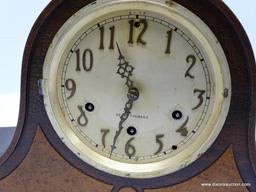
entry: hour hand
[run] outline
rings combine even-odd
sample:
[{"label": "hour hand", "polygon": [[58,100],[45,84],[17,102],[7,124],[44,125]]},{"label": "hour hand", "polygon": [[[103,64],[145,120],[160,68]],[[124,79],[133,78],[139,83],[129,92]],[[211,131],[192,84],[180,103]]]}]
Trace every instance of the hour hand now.
[{"label": "hour hand", "polygon": [[119,60],[121,60],[125,58],[122,54],[120,48],[119,49],[119,45],[116,41],[117,49],[118,47],[119,56]]},{"label": "hour hand", "polygon": [[128,60],[127,62],[121,51],[117,42],[116,43],[118,49],[119,55],[119,62],[118,66],[117,75],[118,73],[121,77],[126,79],[126,84],[129,89],[133,87],[133,82],[130,78],[132,75],[134,68],[133,66],[129,65],[129,64]]}]

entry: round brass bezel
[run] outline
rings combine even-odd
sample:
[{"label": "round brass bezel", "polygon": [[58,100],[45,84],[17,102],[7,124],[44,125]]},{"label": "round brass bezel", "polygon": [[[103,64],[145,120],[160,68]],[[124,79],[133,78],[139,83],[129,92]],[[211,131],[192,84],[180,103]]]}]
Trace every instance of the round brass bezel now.
[{"label": "round brass bezel", "polygon": [[[119,176],[133,178],[152,178],[161,176],[179,170],[193,162],[203,153],[208,149],[217,137],[225,121],[229,109],[231,94],[231,83],[228,65],[224,52],[213,33],[198,17],[188,10],[176,3],[169,6],[160,2],[146,1],[130,1],[132,0],[120,1],[109,1],[87,6],[71,17],[63,26],[56,35],[48,52],[44,63],[43,74],[43,91],[45,107],[49,118],[55,130],[58,135],[70,150],[85,162],[94,167],[103,171]],[[215,83],[215,102],[213,111],[204,130],[200,135],[196,141],[180,153],[170,158],[158,162],[143,164],[132,164],[114,161],[98,154],[82,142],[70,128],[62,111],[59,99],[57,86],[59,81],[58,76],[60,74],[59,63],[67,53],[67,48],[76,38],[78,32],[92,21],[100,17],[116,11],[127,10],[133,10],[145,10],[169,17],[176,21],[190,32],[198,41],[203,46],[205,51],[210,59],[214,73]],[[227,89],[229,94],[224,96],[224,89]]]}]

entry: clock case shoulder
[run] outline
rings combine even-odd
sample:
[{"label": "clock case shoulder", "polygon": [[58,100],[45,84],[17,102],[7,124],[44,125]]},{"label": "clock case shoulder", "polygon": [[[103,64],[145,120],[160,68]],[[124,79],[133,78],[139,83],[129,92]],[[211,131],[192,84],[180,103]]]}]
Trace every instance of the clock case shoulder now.
[{"label": "clock case shoulder", "polygon": [[130,186],[139,191],[143,191],[148,188],[158,188],[173,185],[189,179],[206,169],[218,159],[230,145],[232,145],[234,158],[240,174],[243,181],[252,184],[247,188],[251,191],[256,191],[256,152],[255,141],[256,77],[255,60],[249,40],[242,26],[238,20],[228,7],[220,0],[196,0],[192,1],[182,0],[174,0],[178,3],[189,9],[202,19],[210,28],[216,36],[224,50],[229,64],[232,84],[232,94],[230,110],[224,126],[220,134],[217,139],[207,152],[201,156],[198,160],[180,171],[161,177],[150,179],[130,179],[118,177],[101,172],[83,162],[77,157],[61,142],[50,123],[44,108],[43,97],[38,92],[38,80],[42,79],[42,72],[44,60],[47,50],[54,36],[67,19],[81,8],[88,4],[94,2],[86,0],[67,1],[61,0],[53,0],[45,9],[41,14],[35,23],[28,38],[24,52],[22,64],[20,107],[19,118],[16,131],[10,147],[0,159],[0,182],[14,171],[19,166],[26,156],[29,151],[35,137],[38,125],[42,128],[44,134],[53,148],[67,161],[77,169],[86,174],[114,186],[112,191],[118,191],[124,186]]}]

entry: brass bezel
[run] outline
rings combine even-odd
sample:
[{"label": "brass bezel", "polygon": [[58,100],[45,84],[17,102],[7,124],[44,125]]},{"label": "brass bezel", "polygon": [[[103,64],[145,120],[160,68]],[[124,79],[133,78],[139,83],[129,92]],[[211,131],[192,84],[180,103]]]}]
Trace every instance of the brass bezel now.
[{"label": "brass bezel", "polygon": [[[227,61],[224,52],[212,31],[208,28],[206,24],[190,11],[178,4],[173,2],[171,6],[160,2],[144,0],[140,1],[128,0],[118,0],[114,1],[99,2],[86,6],[68,20],[59,31],[56,35],[47,53],[43,69],[43,91],[45,107],[49,118],[55,131],[69,149],[86,163],[100,170],[114,175],[131,178],[152,178],[161,176],[179,170],[195,161],[210,147],[217,137],[221,130],[227,116],[229,108],[231,96],[231,85],[230,74]],[[58,75],[60,74],[59,67],[60,62],[67,53],[68,48],[82,28],[101,16],[105,15],[118,10],[130,10],[128,9],[144,10],[153,12],[170,17],[178,22],[192,34],[203,47],[211,62],[214,73],[215,83],[215,95],[214,112],[210,117],[205,128],[196,141],[180,153],[168,159],[154,163],[140,164],[132,164],[114,161],[98,154],[83,143],[70,128],[62,111],[57,86],[59,82]],[[227,96],[223,93],[225,89],[230,90]]]}]

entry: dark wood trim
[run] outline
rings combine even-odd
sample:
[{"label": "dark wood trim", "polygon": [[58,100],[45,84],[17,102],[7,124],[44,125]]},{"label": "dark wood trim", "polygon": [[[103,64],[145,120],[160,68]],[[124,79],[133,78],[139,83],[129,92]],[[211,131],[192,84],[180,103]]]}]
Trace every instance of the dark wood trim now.
[{"label": "dark wood trim", "polygon": [[59,4],[61,4],[62,0],[54,0],[44,9],[37,19],[32,28],[26,43],[23,55],[22,66],[21,76],[20,93],[20,98],[19,115],[15,133],[13,138],[9,147],[4,154],[0,159],[0,180],[5,177],[9,175],[22,161],[25,157],[28,151],[33,139],[35,132],[35,128],[33,134],[27,139],[31,141],[26,149],[24,145],[18,154],[17,152],[17,148],[21,148],[20,144],[19,146],[20,139],[24,133],[23,133],[25,125],[25,121],[27,114],[28,102],[29,104],[28,97],[28,87],[29,77],[30,59],[33,47],[34,42],[37,37],[38,32],[41,26],[45,21],[48,16],[54,11]]},{"label": "dark wood trim", "polygon": [[[241,46],[243,49],[244,60],[244,64],[247,65],[247,71],[249,80],[248,81],[248,90],[249,94],[248,103],[248,125],[247,123],[248,130],[244,138],[240,135],[240,141],[245,141],[244,146],[241,146],[241,143],[234,143],[234,156],[239,170],[244,182],[250,182],[254,184],[249,190],[256,191],[255,181],[256,177],[256,143],[255,132],[256,126],[255,128],[256,100],[256,70],[255,59],[251,44],[245,31],[243,27],[237,18],[229,8],[221,0],[219,4],[212,0],[210,1],[215,4],[215,5],[225,16],[229,21],[236,34],[237,38],[240,42]],[[245,131],[241,127],[241,132]],[[246,166],[243,165],[246,164]]]},{"label": "dark wood trim", "polygon": [[229,8],[220,0],[196,0],[192,1],[182,0],[174,0],[196,13],[212,29],[225,51],[230,67],[233,92],[231,102],[231,106],[226,123],[218,138],[207,152],[203,155],[197,161],[180,171],[162,177],[150,179],[126,179],[102,172],[86,164],[71,152],[62,142],[58,137],[51,125],[44,108],[43,98],[38,95],[37,85],[37,81],[42,78],[42,70],[45,54],[54,36],[65,21],[77,11],[84,6],[93,1],[89,0],[53,0],[41,14],[32,29],[27,42],[23,58],[22,73],[20,111],[19,119],[15,136],[9,148],[5,154],[0,160],[0,180],[8,175],[22,162],[29,150],[34,138],[38,124],[42,128],[43,132],[51,145],[58,153],[74,167],[82,172],[106,183],[114,185],[113,191],[119,188],[130,186],[134,188],[138,191],[143,191],[143,189],[165,187],[179,183],[189,179],[205,170],[219,158],[223,154],[230,144],[233,144],[235,160],[241,175],[245,182],[251,182],[252,186],[247,189],[252,191],[256,191],[256,162],[255,139],[255,110],[256,92],[255,61],[249,40],[241,25]]}]

